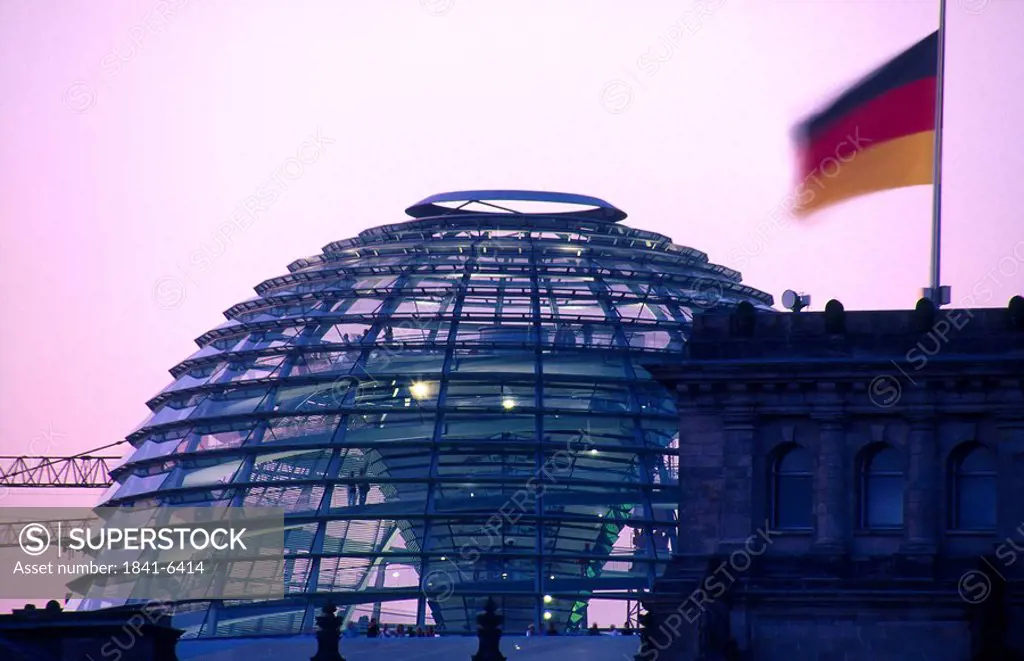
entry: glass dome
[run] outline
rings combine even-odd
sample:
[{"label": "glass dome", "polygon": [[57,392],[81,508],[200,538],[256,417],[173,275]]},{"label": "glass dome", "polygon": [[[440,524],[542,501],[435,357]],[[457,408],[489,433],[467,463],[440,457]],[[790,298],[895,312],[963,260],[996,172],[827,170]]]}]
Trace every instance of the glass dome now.
[{"label": "glass dome", "polygon": [[[256,286],[258,296],[226,310],[227,322],[197,339],[199,350],[170,371],[176,380],[148,403],[153,415],[128,438],[135,450],[117,470],[102,505],[272,506],[286,509],[286,599],[272,602],[216,602],[182,605],[174,621],[192,636],[233,636],[310,631],[315,611],[329,596],[346,616],[433,625],[451,631],[472,630],[481,602],[491,595],[499,602],[509,632],[551,620],[564,630],[585,623],[588,600],[638,598],[665,566],[676,538],[676,414],[672,399],[642,367],[683,348],[695,313],[744,301],[766,309],[772,297],[741,284],[738,272],[709,263],[704,253],[673,244],[668,237],[620,225],[626,214],[598,199],[559,194],[491,191],[440,195],[410,207],[411,221],[370,229],[290,265],[289,273]],[[560,207],[521,212],[514,207],[545,203]]]}]

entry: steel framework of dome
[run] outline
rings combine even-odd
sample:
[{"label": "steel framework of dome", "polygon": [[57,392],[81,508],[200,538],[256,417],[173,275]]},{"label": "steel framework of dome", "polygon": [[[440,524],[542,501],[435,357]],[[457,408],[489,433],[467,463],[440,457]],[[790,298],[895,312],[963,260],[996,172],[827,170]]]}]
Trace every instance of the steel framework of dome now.
[{"label": "steel framework of dome", "polygon": [[[740,284],[739,272],[709,263],[705,255],[658,234],[622,226],[625,213],[598,199],[552,193],[481,191],[434,196],[406,210],[414,220],[370,229],[289,265],[289,273],[256,286],[257,297],[226,310],[228,322],[196,339],[201,349],[170,371],[176,380],[148,403],[152,416],[128,438],[135,450],[112,474],[114,483],[101,499],[104,506],[202,505],[271,506],[286,509],[286,599],[270,602],[213,602],[180,606],[175,623],[197,637],[305,632],[328,595],[351,619],[407,603],[415,622],[455,630],[471,629],[482,598],[498,598],[509,631],[551,618],[560,628],[580,626],[589,598],[627,599],[648,588],[667,560],[676,536],[675,411],[672,399],[641,366],[683,348],[693,315],[703,308],[746,301],[767,308],[772,297]],[[573,205],[573,210],[514,211],[511,207],[529,203]],[[86,609],[107,605],[85,599]]]}]

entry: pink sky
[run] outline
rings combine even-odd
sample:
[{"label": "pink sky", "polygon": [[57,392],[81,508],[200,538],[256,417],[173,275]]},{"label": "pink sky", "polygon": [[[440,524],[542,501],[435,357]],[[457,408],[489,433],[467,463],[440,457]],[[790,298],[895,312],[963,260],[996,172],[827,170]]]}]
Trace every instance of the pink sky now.
[{"label": "pink sky", "polygon": [[[404,207],[432,193],[458,189],[517,188],[557,190],[601,196],[629,213],[628,225],[661,232],[743,272],[745,282],[778,296],[786,288],[808,291],[817,310],[834,296],[851,309],[911,307],[928,278],[931,189],[923,187],[881,193],[826,210],[804,225],[778,213],[794,176],[789,129],[839,89],[938,27],[938,0],[705,0],[703,17],[691,1],[400,0],[385,2],[190,0],[111,2],[0,0],[0,306],[0,455],[72,454],[120,440],[148,414],[144,402],[170,381],[168,369],[196,349],[192,339],[223,321],[222,310],[253,295],[253,285],[285,272],[287,263],[371,226],[402,221]],[[943,278],[957,302],[985,281],[975,304],[999,307],[1024,288],[1024,222],[1016,196],[1024,166],[1024,45],[1024,0],[948,0]],[[292,168],[287,190],[242,231],[218,239],[242,204],[283,167]],[[1,492],[0,507],[28,503],[92,505],[94,494]],[[322,145],[298,154],[311,161],[300,174],[285,162],[318,133]]]}]

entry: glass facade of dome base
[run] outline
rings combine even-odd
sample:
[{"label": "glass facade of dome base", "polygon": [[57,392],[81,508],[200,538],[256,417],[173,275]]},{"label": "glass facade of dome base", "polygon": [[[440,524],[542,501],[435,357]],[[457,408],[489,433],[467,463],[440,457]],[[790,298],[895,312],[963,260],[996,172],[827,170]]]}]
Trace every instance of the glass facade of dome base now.
[{"label": "glass facade of dome base", "polygon": [[[286,509],[285,600],[180,604],[174,624],[199,637],[283,634],[312,630],[316,610],[329,596],[347,618],[431,625],[450,631],[473,630],[481,602],[489,595],[498,599],[508,632],[553,621],[561,631],[581,625],[590,599],[637,599],[665,566],[676,540],[676,417],[673,400],[640,366],[683,348],[695,313],[744,301],[767,309],[772,297],[741,284],[738,272],[709,263],[704,253],[673,244],[668,237],[619,224],[626,214],[599,200],[555,193],[492,192],[438,195],[408,209],[414,220],[370,229],[289,265],[289,273],[256,286],[257,297],[226,310],[227,322],[197,339],[200,349],[170,371],[176,380],[148,403],[153,415],[129,437],[135,451],[113,474],[115,483],[102,499],[103,506],[272,506]],[[586,205],[587,211],[516,212],[517,203]],[[86,609],[112,605],[85,599]]]}]

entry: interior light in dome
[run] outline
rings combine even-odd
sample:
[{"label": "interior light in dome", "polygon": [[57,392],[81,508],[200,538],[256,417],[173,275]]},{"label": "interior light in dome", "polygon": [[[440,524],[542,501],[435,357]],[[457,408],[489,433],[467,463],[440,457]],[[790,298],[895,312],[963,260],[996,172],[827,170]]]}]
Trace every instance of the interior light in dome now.
[{"label": "interior light in dome", "polygon": [[427,382],[413,382],[410,387],[410,392],[413,397],[418,400],[421,400],[429,397],[431,388]]}]

